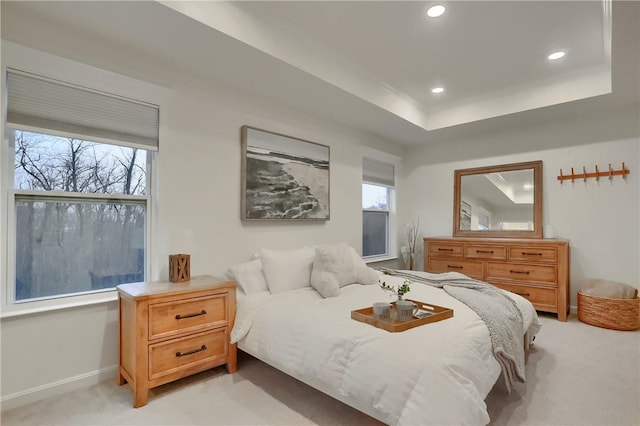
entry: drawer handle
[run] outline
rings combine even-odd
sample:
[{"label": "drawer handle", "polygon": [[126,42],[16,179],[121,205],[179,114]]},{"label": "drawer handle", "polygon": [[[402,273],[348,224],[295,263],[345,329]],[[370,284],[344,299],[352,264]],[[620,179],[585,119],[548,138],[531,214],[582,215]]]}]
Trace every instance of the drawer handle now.
[{"label": "drawer handle", "polygon": [[438,248],[438,251],[448,251],[452,252],[454,250],[451,248]]},{"label": "drawer handle", "polygon": [[202,309],[199,313],[194,313],[183,315],[177,314],[175,317],[176,320],[184,319],[204,315],[207,313],[206,310]]},{"label": "drawer handle", "polygon": [[447,265],[448,268],[459,269],[463,269],[463,266],[449,265]]},{"label": "drawer handle", "polygon": [[529,297],[530,295],[530,293],[524,293],[514,292],[517,294],[525,297]]},{"label": "drawer handle", "polygon": [[183,353],[181,352],[176,352],[176,357],[180,357],[189,355],[197,353],[203,351],[207,349],[206,345],[202,345],[200,348],[188,351]]},{"label": "drawer handle", "polygon": [[492,250],[476,250],[477,253],[485,253],[492,254],[495,252]]},{"label": "drawer handle", "polygon": [[510,270],[510,273],[519,274],[524,274],[529,275],[530,271],[520,271]]},{"label": "drawer handle", "polygon": [[542,256],[542,253],[525,252],[521,252],[523,256]]}]

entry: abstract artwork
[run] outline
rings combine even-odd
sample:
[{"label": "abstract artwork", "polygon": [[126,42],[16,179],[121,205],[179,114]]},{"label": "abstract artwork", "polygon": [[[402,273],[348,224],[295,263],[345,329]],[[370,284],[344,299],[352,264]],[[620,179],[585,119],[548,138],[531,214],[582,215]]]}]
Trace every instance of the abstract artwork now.
[{"label": "abstract artwork", "polygon": [[330,220],[329,200],[329,146],[247,126],[243,126],[241,134],[242,148],[242,219],[271,219]]}]

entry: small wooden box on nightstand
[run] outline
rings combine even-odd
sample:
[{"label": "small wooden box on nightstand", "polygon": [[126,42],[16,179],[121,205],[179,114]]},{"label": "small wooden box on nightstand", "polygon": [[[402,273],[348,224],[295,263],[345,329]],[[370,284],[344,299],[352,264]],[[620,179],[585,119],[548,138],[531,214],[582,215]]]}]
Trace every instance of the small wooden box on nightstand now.
[{"label": "small wooden box on nightstand", "polygon": [[200,276],[179,284],[168,282],[154,282],[118,285],[119,305],[119,384],[129,383],[134,393],[134,407],[146,406],[149,389],[207,369],[225,364],[229,373],[234,373],[237,367],[236,344],[230,345],[230,333],[234,322],[236,305],[235,282],[209,276]]}]

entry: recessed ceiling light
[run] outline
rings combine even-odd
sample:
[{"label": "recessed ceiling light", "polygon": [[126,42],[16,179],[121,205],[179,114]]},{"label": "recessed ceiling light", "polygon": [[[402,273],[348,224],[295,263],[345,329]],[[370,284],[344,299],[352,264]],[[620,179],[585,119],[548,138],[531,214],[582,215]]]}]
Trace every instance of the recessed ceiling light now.
[{"label": "recessed ceiling light", "polygon": [[556,60],[561,58],[565,56],[566,53],[563,51],[557,51],[553,53],[549,55],[548,54],[548,59],[551,60]]},{"label": "recessed ceiling light", "polygon": [[427,13],[428,16],[433,18],[441,16],[445,11],[445,7],[442,5],[437,4],[439,5],[434,5],[428,8]]},{"label": "recessed ceiling light", "polygon": [[444,92],[445,89],[442,87],[435,87],[431,89],[431,91],[432,93],[437,94]]}]

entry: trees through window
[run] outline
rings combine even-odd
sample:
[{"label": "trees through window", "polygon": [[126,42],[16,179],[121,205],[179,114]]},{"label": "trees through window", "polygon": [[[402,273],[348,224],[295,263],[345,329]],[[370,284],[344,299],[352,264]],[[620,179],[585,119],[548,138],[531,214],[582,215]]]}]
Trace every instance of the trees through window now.
[{"label": "trees through window", "polygon": [[68,137],[14,130],[10,133],[15,150],[13,183],[15,224],[15,284],[13,300],[17,302],[108,289],[120,283],[143,281],[145,277],[145,237],[147,220],[148,162],[148,151],[137,148],[100,143]]}]

